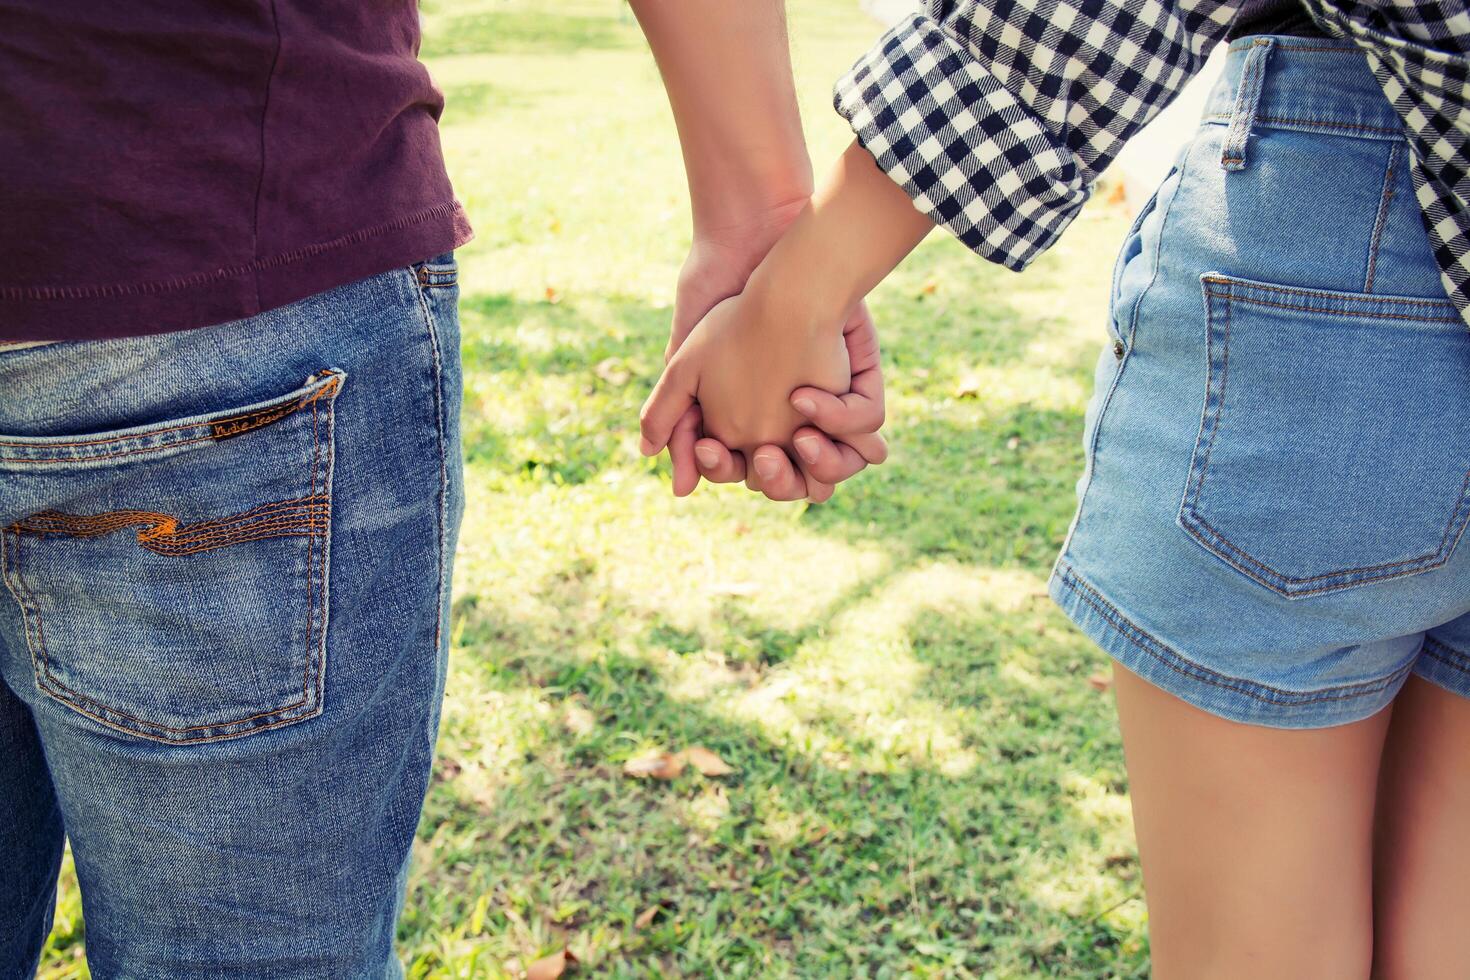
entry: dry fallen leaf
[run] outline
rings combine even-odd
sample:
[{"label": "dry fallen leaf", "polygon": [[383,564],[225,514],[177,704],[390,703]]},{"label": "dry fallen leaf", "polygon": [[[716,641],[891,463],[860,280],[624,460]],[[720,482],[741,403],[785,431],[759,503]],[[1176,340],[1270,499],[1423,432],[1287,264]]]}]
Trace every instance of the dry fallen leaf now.
[{"label": "dry fallen leaf", "polygon": [[638,915],[634,923],[636,929],[641,930],[646,929],[653,921],[661,910],[661,906],[657,905],[653,905],[648,908]]},{"label": "dry fallen leaf", "polygon": [[961,399],[972,398],[977,398],[981,391],[981,382],[978,376],[971,374],[963,377],[958,381],[954,392],[954,396]]},{"label": "dry fallen leaf", "polygon": [[673,754],[665,752],[632,758],[625,763],[623,768],[624,774],[638,778],[649,778],[672,780],[682,772],[685,765],[683,754]]},{"label": "dry fallen leaf", "polygon": [[1108,690],[1112,682],[1111,677],[1106,674],[1101,673],[1097,673],[1088,677],[1088,684],[1096,690],[1101,692]]},{"label": "dry fallen leaf", "polygon": [[936,292],[938,285],[938,280],[934,278],[930,278],[925,281],[921,287],[921,293],[924,295],[931,295]]},{"label": "dry fallen leaf", "polygon": [[621,359],[616,357],[608,357],[599,362],[594,368],[594,373],[601,379],[611,385],[620,387],[625,385],[631,380],[631,373],[626,367]]},{"label": "dry fallen leaf", "polygon": [[760,583],[751,581],[728,581],[724,582],[712,582],[707,587],[707,592],[712,595],[741,597],[754,595],[761,591]]},{"label": "dry fallen leaf", "polygon": [[581,703],[571,702],[565,707],[562,720],[564,726],[570,731],[578,735],[587,735],[596,728],[596,719],[592,712]]},{"label": "dry fallen leaf", "polygon": [[546,303],[555,304],[560,303],[561,297],[560,290],[554,286],[549,285],[545,287],[544,295]]},{"label": "dry fallen leaf", "polygon": [[715,753],[703,747],[696,746],[686,749],[681,753],[687,762],[703,775],[709,777],[723,776],[735,772],[734,768],[730,766]]},{"label": "dry fallen leaf", "polygon": [[526,970],[526,980],[554,980],[564,975],[568,968],[576,965],[578,961],[573,953],[569,949],[533,962]]}]

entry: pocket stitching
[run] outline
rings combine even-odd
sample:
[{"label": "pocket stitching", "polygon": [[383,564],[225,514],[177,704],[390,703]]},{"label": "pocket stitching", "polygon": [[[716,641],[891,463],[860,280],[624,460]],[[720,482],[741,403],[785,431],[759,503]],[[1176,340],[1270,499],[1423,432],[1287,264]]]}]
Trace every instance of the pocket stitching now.
[{"label": "pocket stitching", "polygon": [[[186,430],[207,427],[210,431],[198,437],[131,449],[122,452],[93,455],[46,457],[0,457],[0,462],[14,462],[31,464],[64,463],[78,463],[163,450],[218,438],[213,427],[252,417],[275,407],[290,405],[293,398],[297,401],[291,411],[270,420],[269,424],[283,419],[326,395],[334,397],[342,378],[341,372],[333,372],[319,387],[304,394],[294,392],[287,396],[217,418],[207,415],[185,422],[157,429],[146,429],[128,434],[113,434],[66,442],[42,442],[0,438],[0,447],[12,447],[41,450],[105,445],[155,437]],[[239,435],[265,426],[259,425],[230,435]]]},{"label": "pocket stitching", "polygon": [[[29,591],[21,584],[20,533],[8,527],[4,531],[14,538],[13,547],[4,548],[4,538],[0,536],[0,557],[5,557],[4,580],[20,606],[26,625],[28,647],[33,632],[37,641],[31,650],[33,667],[37,668],[37,684],[40,689],[83,715],[115,730],[165,744],[200,744],[239,737],[274,728],[319,715],[324,710],[320,690],[323,674],[325,622],[317,629],[317,602],[318,580],[325,591],[326,569],[322,567],[318,576],[317,565],[325,566],[327,547],[323,545],[318,559],[315,552],[318,533],[308,535],[307,591],[308,595],[308,645],[303,674],[302,699],[241,719],[187,727],[168,726],[138,718],[70,689],[51,673],[40,613]],[[320,394],[330,389],[334,394],[339,386],[334,383],[309,399],[313,413],[312,497],[315,493],[321,465]],[[219,734],[197,737],[173,737],[150,733],[168,732],[179,733],[232,728]],[[136,724],[140,728],[131,728],[98,712],[104,712]],[[333,466],[335,446],[329,446],[326,466]],[[265,724],[249,725],[262,719],[274,719]],[[330,526],[330,498],[326,523]],[[325,619],[325,598],[321,608]],[[328,399],[329,407],[334,406],[334,399]],[[313,680],[317,691],[313,699]]]},{"label": "pocket stitching", "polygon": [[[1198,438],[1185,495],[1177,518],[1179,525],[1207,550],[1253,580],[1288,598],[1299,598],[1370,583],[1404,577],[1446,565],[1466,524],[1466,505],[1470,500],[1470,471],[1462,482],[1461,494],[1435,552],[1396,561],[1303,577],[1287,575],[1249,555],[1212,526],[1197,510],[1215,440],[1222,424],[1228,369],[1231,303],[1239,302],[1353,317],[1353,313],[1279,304],[1253,298],[1237,298],[1230,289],[1231,280],[1207,275],[1201,278],[1205,286],[1207,322],[1206,364],[1213,378],[1216,301],[1224,308],[1221,336],[1221,371],[1213,418],[1208,413],[1208,388],[1205,422],[1211,430],[1202,460],[1198,452]],[[1423,320],[1428,318],[1374,312],[1360,316]],[[1264,284],[1251,285],[1286,293],[1312,293]],[[1375,297],[1380,300],[1408,303],[1406,299]],[[1211,289],[1211,284],[1225,285],[1224,290]],[[1321,582],[1317,588],[1295,587]]]},{"label": "pocket stitching", "polygon": [[1178,180],[1160,218],[1160,232],[1151,257],[1152,273],[1148,282],[1129,305],[1125,336],[1122,324],[1115,323],[1114,318],[1117,313],[1123,274],[1127,265],[1121,250],[1113,275],[1108,314],[1106,318],[1109,332],[1115,341],[1123,343],[1126,349],[1124,353],[1131,353],[1136,334],[1138,314],[1143,300],[1157,282],[1163,237],[1162,228],[1182,187],[1187,167],[1188,147],[1180,155],[1133,221],[1124,240],[1124,251],[1132,239],[1139,234],[1148,218],[1159,209],[1160,197],[1169,181],[1177,176]]},{"label": "pocket stitching", "polygon": [[[1345,303],[1356,301],[1365,306],[1387,303],[1404,306],[1437,308],[1449,312],[1455,309],[1448,299],[1395,296],[1363,293],[1357,296],[1347,292],[1284,286],[1229,277],[1217,272],[1212,272],[1200,277],[1208,293],[1227,296],[1238,302],[1266,302],[1252,297],[1236,296],[1233,287],[1281,293],[1293,296],[1304,296]],[[1384,315],[1376,312],[1356,314],[1346,310],[1325,309],[1319,311],[1349,316],[1376,317]],[[1439,322],[1438,318],[1423,317],[1430,322]],[[1452,318],[1447,322],[1459,322],[1457,318]]]}]

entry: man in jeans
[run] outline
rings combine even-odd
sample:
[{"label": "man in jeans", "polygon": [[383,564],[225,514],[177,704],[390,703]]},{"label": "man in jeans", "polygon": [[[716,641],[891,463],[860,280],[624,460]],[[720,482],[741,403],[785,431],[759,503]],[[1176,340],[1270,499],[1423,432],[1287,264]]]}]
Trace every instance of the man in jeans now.
[{"label": "man in jeans", "polygon": [[[241,0],[205,3],[0,0],[0,584],[0,978],[30,976],[50,928],[63,841],[70,837],[82,892],[90,972],[98,978],[399,977],[393,942],[412,841],[429,778],[445,677],[450,569],[463,501],[459,443],[460,370],[453,251],[471,235],[446,175],[436,127],[443,100],[417,59],[419,14],[412,0]],[[678,448],[680,473],[694,473],[692,438]],[[801,476],[788,472],[782,492],[801,496]]]},{"label": "man in jeans", "polygon": [[0,473],[0,978],[30,976],[49,930],[64,836],[70,836],[83,896],[90,972],[100,978],[400,976],[392,944],[410,850],[429,776],[444,680],[450,569],[462,502],[458,431],[460,384],[453,250],[471,236],[444,169],[436,126],[443,102],[417,58],[419,27],[416,4],[310,0],[205,3],[0,0],[0,343]]}]

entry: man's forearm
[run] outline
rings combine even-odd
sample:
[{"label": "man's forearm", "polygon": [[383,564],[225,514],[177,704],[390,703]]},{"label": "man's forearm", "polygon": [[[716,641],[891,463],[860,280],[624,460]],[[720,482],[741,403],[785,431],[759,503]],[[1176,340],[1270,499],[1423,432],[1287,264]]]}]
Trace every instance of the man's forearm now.
[{"label": "man's forearm", "polygon": [[696,238],[722,239],[759,223],[762,216],[805,199],[812,191],[812,172],[796,105],[782,0],[631,0],[663,77],[678,129],[688,177]]}]

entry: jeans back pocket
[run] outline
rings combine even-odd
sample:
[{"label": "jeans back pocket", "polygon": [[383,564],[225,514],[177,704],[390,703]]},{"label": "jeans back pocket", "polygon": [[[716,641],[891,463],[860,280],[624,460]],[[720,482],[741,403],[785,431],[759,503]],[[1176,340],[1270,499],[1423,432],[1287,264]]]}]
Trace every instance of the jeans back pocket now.
[{"label": "jeans back pocket", "polygon": [[1178,522],[1198,543],[1255,581],[1292,599],[1425,572],[1446,564],[1470,517],[1470,344],[1464,324],[1448,301],[1288,287],[1209,273],[1202,277],[1207,319],[1207,389],[1200,428]]},{"label": "jeans back pocket", "polygon": [[294,390],[255,404],[110,433],[68,437],[0,437],[0,474],[29,511],[0,529],[0,575],[19,608],[40,691],[110,729],[165,743],[211,742],[290,724],[322,712],[335,399],[345,375],[325,370]]}]

